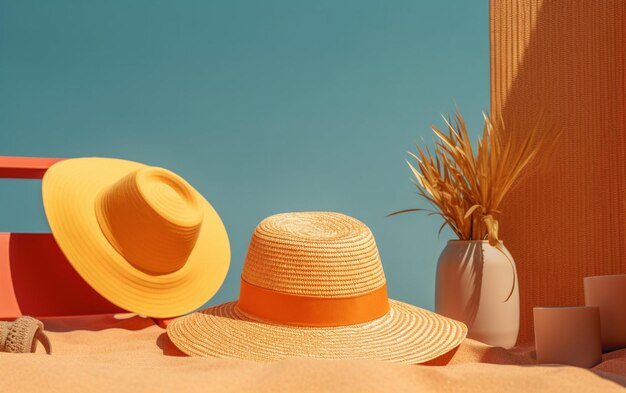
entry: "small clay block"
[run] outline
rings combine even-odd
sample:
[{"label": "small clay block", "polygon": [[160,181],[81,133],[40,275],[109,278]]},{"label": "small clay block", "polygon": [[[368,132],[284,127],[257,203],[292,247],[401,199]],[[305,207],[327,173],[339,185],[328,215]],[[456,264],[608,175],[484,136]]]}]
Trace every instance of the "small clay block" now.
[{"label": "small clay block", "polygon": [[602,356],[600,337],[600,313],[598,307],[591,307],[582,306],[578,307],[534,307],[535,343],[538,363],[564,364],[587,368],[593,367],[601,362]]},{"label": "small clay block", "polygon": [[584,282],[585,304],[588,306],[598,306],[600,310],[601,332],[601,340],[604,351],[610,351],[626,347],[626,274],[621,274],[617,275],[608,275],[585,277]]}]

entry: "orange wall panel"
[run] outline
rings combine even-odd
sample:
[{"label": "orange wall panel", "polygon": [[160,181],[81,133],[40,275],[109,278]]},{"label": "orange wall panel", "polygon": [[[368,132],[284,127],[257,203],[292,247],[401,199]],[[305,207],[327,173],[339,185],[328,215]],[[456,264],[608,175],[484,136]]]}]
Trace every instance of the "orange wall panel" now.
[{"label": "orange wall panel", "polygon": [[560,127],[563,131],[556,149],[541,166],[537,165],[509,196],[502,207],[501,235],[517,262],[521,294],[521,323],[520,342],[532,341],[532,307],[540,305],[583,305],[583,276],[626,272],[626,2],[622,0],[490,0],[491,75],[491,114],[503,116],[509,133],[515,136],[523,135],[531,129],[540,111],[547,113],[541,132],[548,132],[550,125]]}]

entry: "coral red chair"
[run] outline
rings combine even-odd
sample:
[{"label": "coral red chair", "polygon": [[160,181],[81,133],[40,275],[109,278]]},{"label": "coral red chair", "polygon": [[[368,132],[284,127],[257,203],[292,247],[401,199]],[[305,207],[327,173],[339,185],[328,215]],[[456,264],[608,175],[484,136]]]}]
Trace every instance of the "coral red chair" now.
[{"label": "coral red chair", "polygon": [[[28,315],[38,317],[55,317],[118,313],[125,312],[101,296],[81,278],[66,259],[56,243],[51,233],[20,233],[0,232],[0,319],[12,319],[22,315]],[[41,179],[48,167],[62,159],[56,158],[7,157],[0,156],[0,178],[29,179]]]}]

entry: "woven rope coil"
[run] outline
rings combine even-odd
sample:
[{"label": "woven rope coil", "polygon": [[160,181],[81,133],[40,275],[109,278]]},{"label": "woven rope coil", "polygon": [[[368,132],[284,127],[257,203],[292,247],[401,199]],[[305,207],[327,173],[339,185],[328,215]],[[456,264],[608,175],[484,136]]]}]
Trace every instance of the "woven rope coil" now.
[{"label": "woven rope coil", "polygon": [[339,213],[325,212],[301,212],[274,215],[262,221],[253,233],[245,263],[242,278],[252,284],[282,292],[309,296],[330,297],[354,296],[369,292],[385,284],[385,278],[374,238],[368,227],[358,220]]},{"label": "woven rope coil", "polygon": [[0,322],[0,352],[19,353],[33,353],[36,349],[37,342],[40,341],[49,355],[51,352],[51,347],[48,338],[43,331],[43,323],[31,317],[23,316],[12,322]]}]

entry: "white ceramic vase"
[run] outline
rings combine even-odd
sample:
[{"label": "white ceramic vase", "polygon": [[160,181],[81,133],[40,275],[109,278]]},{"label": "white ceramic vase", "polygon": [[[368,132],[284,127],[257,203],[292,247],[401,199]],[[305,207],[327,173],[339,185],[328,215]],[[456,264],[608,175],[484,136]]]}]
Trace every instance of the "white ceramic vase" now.
[{"label": "white ceramic vase", "polygon": [[515,263],[509,252],[502,243],[497,247],[492,246],[486,241],[478,241],[450,240],[438,260],[436,284],[436,313],[464,322],[468,327],[468,337],[491,345],[506,348],[512,348],[517,340],[519,329],[519,289]]}]

